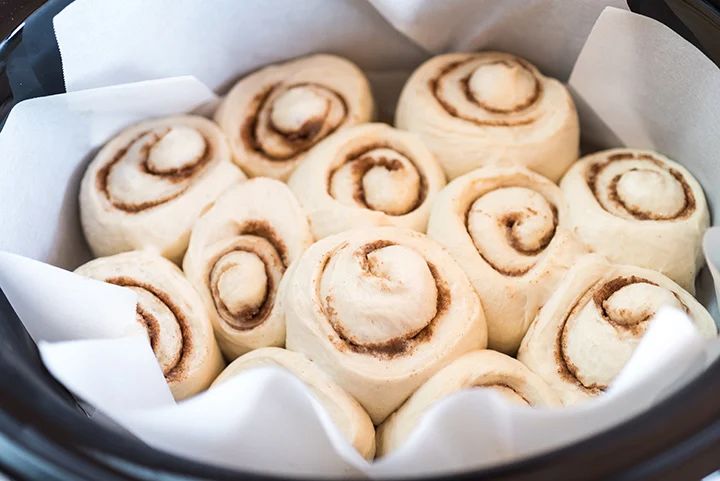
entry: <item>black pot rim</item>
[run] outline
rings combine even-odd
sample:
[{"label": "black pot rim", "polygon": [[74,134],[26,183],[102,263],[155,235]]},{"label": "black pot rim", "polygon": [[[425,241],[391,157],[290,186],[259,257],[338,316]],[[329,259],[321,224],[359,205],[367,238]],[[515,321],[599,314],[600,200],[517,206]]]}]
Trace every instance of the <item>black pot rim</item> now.
[{"label": "black pot rim", "polygon": [[[79,480],[83,479],[126,480],[174,479],[195,480],[269,480],[282,478],[228,469],[193,461],[153,449],[110,426],[98,424],[86,415],[81,404],[52,377],[42,364],[36,347],[4,295],[0,290],[0,388],[0,469],[16,479]],[[577,443],[515,462],[455,475],[422,478],[453,480],[486,479],[501,480],[614,479],[632,480],[649,479],[698,479],[720,467],[720,358],[705,371],[683,388],[647,411],[620,424]],[[23,30],[19,28],[0,44],[0,62],[20,39]]]}]

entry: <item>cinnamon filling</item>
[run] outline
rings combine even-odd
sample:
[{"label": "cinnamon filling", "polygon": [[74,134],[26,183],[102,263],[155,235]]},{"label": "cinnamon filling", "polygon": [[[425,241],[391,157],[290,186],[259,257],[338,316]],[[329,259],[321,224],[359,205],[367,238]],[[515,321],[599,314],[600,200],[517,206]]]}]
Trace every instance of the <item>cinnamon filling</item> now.
[{"label": "cinnamon filling", "polygon": [[158,320],[149,312],[142,308],[139,303],[136,307],[136,320],[143,325],[147,332],[152,350],[157,353],[160,326]]},{"label": "cinnamon filling", "polygon": [[[321,140],[334,132],[347,120],[348,112],[348,106],[343,96],[338,92],[322,84],[311,82],[304,82],[290,85],[276,84],[259,93],[251,103],[250,110],[241,129],[240,137],[247,148],[256,152],[271,161],[288,161],[307,151]],[[310,117],[298,128],[292,130],[279,126],[269,118],[266,126],[269,131],[275,134],[292,152],[286,155],[277,155],[270,152],[266,149],[259,134],[259,125],[261,112],[271,111],[273,107],[271,99],[277,98],[279,92],[306,86],[323,90],[339,103],[342,109],[341,119],[336,125],[326,126],[327,117],[330,109],[328,105],[323,114]]]},{"label": "cinnamon filling", "polygon": [[580,310],[584,302],[593,288],[589,288],[576,302],[563,320],[556,339],[556,358],[559,374],[566,380],[574,384],[585,391],[593,395],[598,395],[606,390],[608,386],[596,384],[586,385],[578,378],[579,369],[566,354],[567,340],[565,330],[568,320]]},{"label": "cinnamon filling", "polygon": [[[180,332],[180,351],[171,364],[164,370],[163,374],[168,382],[178,381],[185,377],[189,355],[193,348],[193,344],[188,321],[180,307],[174,303],[168,294],[150,284],[124,276],[105,279],[105,282],[124,287],[132,287],[142,289],[151,294],[166,306],[176,319]],[[157,353],[160,330],[159,322],[138,304],[137,308],[137,320],[148,330],[148,335],[153,351]]]},{"label": "cinnamon filling", "polygon": [[[249,330],[258,326],[265,320],[270,313],[274,302],[276,288],[266,264],[265,269],[267,280],[265,296],[259,306],[248,306],[239,311],[232,311],[222,299],[217,283],[211,283],[211,291],[214,304],[217,311],[225,322],[226,322],[234,328],[240,330]],[[210,278],[219,278],[235,266],[230,265],[220,269],[216,268],[217,262],[223,257],[233,252],[246,252],[254,254],[262,258],[262,254],[253,250],[245,248],[237,247],[223,252],[213,264],[210,274]]]},{"label": "cinnamon filling", "polygon": [[[604,384],[593,383],[588,385],[582,382],[579,375],[580,369],[572,361],[566,353],[568,344],[568,336],[566,328],[568,320],[575,315],[591,300],[604,321],[611,325],[616,329],[628,332],[635,337],[642,335],[647,323],[654,314],[654,312],[637,319],[615,319],[607,312],[607,302],[610,297],[624,287],[634,284],[646,284],[657,287],[657,284],[647,279],[635,276],[620,276],[607,281],[601,281],[592,286],[579,297],[563,320],[557,336],[556,347],[556,358],[559,374],[568,381],[589,393],[595,395],[605,391],[608,386]],[[670,291],[685,312],[689,314],[689,309],[676,292]]]},{"label": "cinnamon filling", "polygon": [[271,244],[280,257],[285,268],[289,267],[289,256],[287,247],[284,241],[277,233],[270,223],[262,219],[256,220],[247,220],[240,226],[238,234],[239,236],[246,235],[250,235],[263,238]]},{"label": "cinnamon filling", "polygon": [[172,183],[181,183],[187,181],[199,173],[209,162],[213,155],[213,150],[207,138],[203,136],[205,143],[205,149],[201,155],[178,168],[160,169],[151,165],[148,161],[149,153],[153,146],[159,142],[172,130],[168,128],[162,132],[146,131],[133,138],[124,148],[119,150],[112,159],[98,170],[96,178],[96,187],[115,208],[130,213],[137,213],[166,203],[182,195],[190,187],[188,185],[169,195],[154,200],[137,203],[124,202],[112,197],[108,188],[108,178],[113,168],[126,157],[129,149],[146,136],[150,136],[140,148],[140,154],[143,159],[139,166],[142,172],[148,175],[153,176]]},{"label": "cinnamon filling", "polygon": [[[505,227],[505,234],[509,245],[519,253],[523,255],[534,256],[545,250],[555,236],[558,222],[557,208],[551,204],[551,208],[553,213],[553,222],[552,229],[547,232],[538,242],[537,247],[533,248],[526,248],[518,238],[514,229],[524,218],[523,214],[515,212],[509,213],[498,221],[499,225]],[[528,209],[533,216],[538,214],[531,209]]]},{"label": "cinnamon filling", "polygon": [[[280,269],[280,273],[284,272],[289,263],[286,245],[267,221],[261,220],[248,220],[239,229],[237,243],[233,246],[221,252],[209,262],[208,283],[215,308],[222,319],[230,326],[239,330],[250,330],[262,324],[271,313],[275,302],[277,288],[273,268]],[[219,284],[222,277],[232,269],[237,268],[238,264],[230,263],[221,266],[222,261],[226,260],[229,255],[238,252],[244,252],[255,255],[262,263],[265,275],[265,286],[263,296],[259,303],[253,303],[238,310],[231,309],[223,299]],[[266,242],[269,247],[265,250],[250,240],[254,237]]]},{"label": "cinnamon filling", "polygon": [[504,383],[494,382],[489,383],[475,383],[470,387],[477,388],[488,388],[492,389],[495,388],[501,391],[505,390],[515,395],[527,404],[527,405],[532,406],[534,405],[524,394],[508,384]]},{"label": "cinnamon filling", "polygon": [[[451,293],[446,281],[441,277],[436,267],[428,262],[428,267],[437,287],[436,311],[435,315],[422,329],[378,343],[366,343],[360,344],[349,338],[338,318],[337,312],[333,306],[334,300],[332,296],[320,297],[318,285],[316,295],[320,301],[321,309],[327,320],[337,335],[337,339],[330,338],[338,350],[343,351],[349,350],[356,353],[373,356],[383,359],[391,359],[410,354],[419,345],[431,339],[438,320],[445,314],[451,303]],[[392,241],[378,240],[364,245],[354,253],[360,263],[362,269],[369,275],[373,275],[374,266],[368,255],[373,251],[394,245]],[[321,271],[322,273],[335,252],[346,247],[346,245],[341,245],[326,255]]]},{"label": "cinnamon filling", "polygon": [[[429,88],[431,93],[436,100],[449,115],[475,124],[479,126],[502,127],[509,127],[525,125],[535,122],[535,118],[530,117],[524,118],[480,118],[465,114],[448,99],[444,96],[442,84],[446,77],[463,68],[467,65],[479,61],[475,55],[463,60],[449,63],[440,70],[437,75],[429,81]],[[461,78],[459,86],[468,102],[491,114],[512,116],[528,109],[538,102],[543,92],[542,84],[532,68],[520,58],[513,58],[512,62],[507,60],[497,60],[479,64],[478,67],[493,65],[517,66],[533,76],[533,86],[531,94],[523,101],[508,108],[499,108],[481,100],[472,90],[470,86],[471,73]]]},{"label": "cinnamon filling", "polygon": [[[618,193],[618,184],[622,177],[622,173],[615,176],[611,179],[608,188],[609,201],[637,220],[666,221],[683,219],[689,217],[696,210],[696,200],[691,188],[685,179],[682,173],[668,166],[659,159],[644,153],[623,152],[608,156],[606,161],[594,163],[589,166],[586,177],[586,181],[598,203],[605,210],[609,212],[603,203],[599,192],[598,181],[599,177],[605,169],[612,164],[618,162],[636,160],[646,161],[668,172],[680,185],[684,194],[684,204],[679,211],[671,215],[655,214],[626,203]],[[631,168],[627,172],[637,171],[637,168]]]},{"label": "cinnamon filling", "polygon": [[[345,165],[350,165],[353,179],[353,190],[352,197],[357,203],[370,210],[378,210],[389,215],[404,215],[415,210],[425,201],[427,194],[427,180],[422,172],[412,160],[411,156],[407,155],[399,149],[387,143],[376,142],[354,150],[346,155],[342,163],[330,171],[326,180],[328,194],[332,196],[332,180],[335,174]],[[363,183],[363,178],[373,167],[381,167],[391,172],[406,168],[400,160],[381,156],[377,157],[371,156],[372,152],[379,149],[388,149],[393,151],[408,160],[417,173],[420,183],[415,200],[407,207],[398,212],[389,212],[378,207],[372,206],[368,201]]]},{"label": "cinnamon filling", "polygon": [[[507,213],[497,218],[497,228],[504,232],[507,244],[519,255],[530,257],[540,254],[547,248],[554,238],[559,220],[557,207],[546,199],[553,214],[551,229],[537,241],[536,247],[527,248],[519,238],[515,229],[529,214],[535,216],[540,214],[532,208],[527,208],[526,211],[515,211]],[[500,274],[510,277],[520,277],[528,273],[535,267],[534,263],[524,268],[509,268],[491,260],[482,250],[475,241],[470,232],[470,215],[474,202],[493,190],[489,190],[467,203],[464,216],[465,229],[471,237],[478,253],[484,261]],[[503,185],[497,188],[505,188],[514,186]]]}]

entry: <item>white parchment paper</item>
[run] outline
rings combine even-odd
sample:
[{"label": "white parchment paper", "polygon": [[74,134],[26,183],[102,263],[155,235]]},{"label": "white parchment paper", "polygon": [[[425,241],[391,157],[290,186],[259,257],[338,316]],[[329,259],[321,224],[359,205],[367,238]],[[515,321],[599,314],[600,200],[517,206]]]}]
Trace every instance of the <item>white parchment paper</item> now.
[{"label": "white parchment paper", "polygon": [[595,20],[606,5],[627,8],[625,0],[502,0],[334,0],[271,0],[213,0],[211,5],[195,0],[139,0],[107,1],[99,8],[93,0],[76,0],[54,20],[62,57],[67,91],[177,75],[194,75],[215,90],[257,66],[319,51],[348,56],[366,71],[408,70],[419,64],[428,54],[451,50],[469,50],[495,48],[514,52],[531,60],[547,73],[565,80]]},{"label": "white parchment paper", "polygon": [[600,12],[608,5],[627,8],[625,0],[328,0],[214,0],[210,3],[197,0],[103,0],[101,7],[94,0],[76,0],[54,19],[61,54],[67,92],[178,75],[193,75],[217,92],[224,92],[237,78],[262,65],[316,52],[332,53],[351,58],[370,76],[382,120],[392,121],[395,101],[404,82],[411,71],[431,54],[449,50],[501,49],[525,56],[548,74],[567,80],[575,60]]},{"label": "white parchment paper", "polygon": [[16,105],[10,113],[0,135],[0,160],[2,167],[0,178],[0,201],[2,218],[0,248],[63,267],[74,268],[91,257],[80,228],[77,200],[80,180],[87,164],[97,148],[126,126],[147,118],[191,111],[215,100],[216,96],[202,83],[190,76],[115,86],[27,100]]},{"label": "white parchment paper", "polygon": [[[255,370],[177,405],[172,399],[145,336],[134,325],[135,295],[119,288],[88,280],[46,263],[72,269],[89,257],[78,223],[77,183],[93,151],[120,129],[144,118],[194,110],[215,102],[215,95],[240,75],[263,64],[317,51],[344,54],[369,72],[383,118],[391,119],[392,105],[407,74],[428,55],[446,50],[496,48],[526,56],[548,73],[568,80],[580,109],[585,139],[599,147],[629,146],[655,148],[685,164],[705,186],[711,208],[720,205],[712,185],[720,182],[720,170],[712,158],[719,151],[720,73],[705,57],[662,24],[606,5],[624,6],[624,2],[539,0],[524,1],[336,0],[199,1],[78,0],[54,19],[69,93],[17,104],[0,135],[0,248],[26,257],[0,252],[0,286],[35,340],[51,373],[78,395],[151,446],[222,466],[280,474],[314,476],[414,476],[476,469],[537,454],[599,432],[642,411],[689,380],[719,352],[718,343],[703,343],[682,313],[668,310],[660,312],[631,360],[607,394],[584,405],[560,410],[525,409],[505,404],[494,393],[475,389],[438,402],[401,450],[370,465],[350,447],[302,384],[285,372],[269,369]],[[720,258],[720,234],[711,230],[704,245],[709,258]],[[712,312],[717,313],[709,274],[698,292]]]}]

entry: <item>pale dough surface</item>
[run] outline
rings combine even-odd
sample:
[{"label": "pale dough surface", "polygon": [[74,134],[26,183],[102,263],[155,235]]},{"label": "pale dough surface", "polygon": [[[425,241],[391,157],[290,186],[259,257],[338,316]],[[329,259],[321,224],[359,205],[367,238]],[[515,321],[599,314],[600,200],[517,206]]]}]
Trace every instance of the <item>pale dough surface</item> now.
[{"label": "pale dough surface", "polygon": [[132,251],[108,257],[97,258],[79,267],[75,272],[81,275],[128,288],[138,295],[137,314],[138,322],[146,328],[151,345],[175,399],[180,400],[205,390],[225,366],[212,332],[212,328],[201,299],[177,266],[165,258],[149,252]]},{"label": "pale dough surface", "polygon": [[476,53],[452,53],[435,56],[424,63],[413,73],[403,89],[397,106],[395,122],[398,127],[418,133],[438,159],[450,179],[482,166],[508,161],[523,165],[556,182],[579,155],[579,124],[576,110],[570,94],[561,82],[543,75],[529,62],[509,54],[498,52],[481,52]]},{"label": "pale dough surface", "polygon": [[284,298],[287,327],[287,349],[304,353],[314,361],[363,406],[376,424],[381,422],[430,376],[465,352],[486,347],[487,332],[481,304],[465,274],[444,249],[426,236],[411,230],[389,227],[351,230],[322,239],[311,246],[290,270]]}]

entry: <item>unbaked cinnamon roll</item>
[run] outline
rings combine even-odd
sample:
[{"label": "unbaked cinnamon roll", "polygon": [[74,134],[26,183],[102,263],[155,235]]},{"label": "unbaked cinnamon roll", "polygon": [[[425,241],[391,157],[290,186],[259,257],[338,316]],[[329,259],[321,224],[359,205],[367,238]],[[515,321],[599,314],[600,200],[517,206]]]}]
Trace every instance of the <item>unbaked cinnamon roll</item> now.
[{"label": "unbaked cinnamon roll", "polygon": [[369,121],[373,111],[373,100],[368,81],[360,69],[348,60],[336,56],[323,54],[310,56],[260,69],[240,80],[230,91],[216,113],[215,118],[230,139],[235,161],[252,176],[265,176],[285,180],[312,147],[330,134],[345,127]]},{"label": "unbaked cinnamon roll", "polygon": [[658,272],[634,266],[611,264],[599,255],[591,254],[580,259],[558,286],[556,290],[539,312],[526,335],[519,350],[518,359],[547,382],[559,395],[565,405],[573,404],[604,392],[630,358],[652,318],[661,307],[668,306],[684,311],[691,319],[701,335],[712,339],[717,333],[715,323],[703,306],[677,284]]},{"label": "unbaked cinnamon roll", "polygon": [[176,265],[160,256],[145,251],[132,251],[111,256],[95,259],[79,267],[75,272],[81,275],[131,289],[137,294],[136,319],[147,331],[149,341],[175,399],[180,400],[206,389],[224,367],[223,362],[201,299]]},{"label": "unbaked cinnamon roll", "polygon": [[305,384],[310,390],[317,400],[325,409],[332,420],[346,438],[364,458],[371,460],[375,452],[375,432],[373,424],[368,415],[356,400],[351,397],[314,363],[303,354],[275,347],[268,347],[255,350],[236,359],[223,371],[213,384],[212,388],[229,380],[243,372],[256,368],[272,366],[281,368],[289,372]]},{"label": "unbaked cinnamon roll", "polygon": [[499,394],[508,402],[520,405],[535,407],[559,406],[560,402],[557,396],[543,380],[518,361],[506,355],[490,350],[478,350],[463,355],[435,374],[426,382],[396,411],[378,428],[377,439],[377,456],[384,456],[400,447],[409,436],[425,414],[434,404],[461,390],[477,388],[489,389]]},{"label": "unbaked cinnamon roll", "polygon": [[255,178],[231,188],[219,198],[210,210],[200,217],[193,228],[183,267],[187,277],[203,298],[219,344],[226,357],[232,359],[250,350],[267,346],[284,346],[285,326],[283,313],[278,300],[278,289],[286,269],[313,241],[306,215],[286,185],[273,179]]},{"label": "unbaked cinnamon roll", "polygon": [[95,256],[106,256],[125,251],[146,248],[177,262],[181,259],[187,245],[190,230],[197,217],[230,185],[246,177],[232,162],[226,137],[212,121],[196,116],[179,116],[150,120],[127,128],[105,145],[89,165],[82,180],[79,199],[82,225],[87,240]]},{"label": "unbaked cinnamon roll", "polygon": [[412,75],[403,89],[396,111],[396,126],[418,133],[438,159],[450,179],[454,178],[476,168],[508,160],[525,166],[556,182],[578,156],[579,140],[579,124],[573,101],[566,88],[559,81],[544,76],[530,63],[513,55],[497,52],[453,53],[436,56],[421,65]]},{"label": "unbaked cinnamon roll", "polygon": [[571,168],[561,182],[561,187],[570,202],[570,220],[579,238],[595,251],[604,255],[614,262],[635,265],[660,271],[693,294],[695,276],[704,262],[701,247],[702,237],[709,224],[709,214],[704,194],[700,185],[684,167],[655,152],[635,149],[610,149],[584,157]]},{"label": "unbaked cinnamon roll", "polygon": [[310,247],[294,266],[285,286],[285,307],[288,349],[305,353],[362,405],[376,424],[380,423],[429,377],[454,359],[468,351],[486,347],[486,327],[480,302],[463,271],[440,246],[422,234],[406,229],[384,227],[352,230],[320,240]]},{"label": "unbaked cinnamon roll", "polygon": [[353,228],[377,226],[398,226],[424,232],[433,197],[445,184],[445,176],[433,156],[418,137],[413,134],[401,131],[384,124],[374,123],[349,128],[330,137],[314,148],[290,178],[289,185],[309,214],[314,235],[317,239]]},{"label": "unbaked cinnamon roll", "polygon": [[568,228],[568,214],[566,202],[559,188],[547,179],[520,166],[490,166],[475,170],[452,181],[436,197],[428,227],[428,235],[447,248],[450,253],[467,274],[482,302],[488,326],[488,345],[492,349],[511,354],[516,352],[529,325],[566,271],[585,250]]}]

